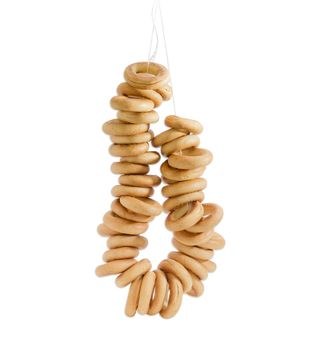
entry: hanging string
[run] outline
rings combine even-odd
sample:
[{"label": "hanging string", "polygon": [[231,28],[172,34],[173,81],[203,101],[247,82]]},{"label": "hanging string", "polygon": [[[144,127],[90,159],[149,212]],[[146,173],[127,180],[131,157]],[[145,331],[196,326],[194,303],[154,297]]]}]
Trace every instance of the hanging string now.
[{"label": "hanging string", "polygon": [[[159,43],[159,38],[157,29],[156,24],[156,19],[158,7],[158,0],[154,0],[154,1],[151,12],[152,24],[153,24],[152,29],[149,51],[148,56],[148,60],[147,73],[149,69],[149,65],[151,61],[155,60],[155,58],[157,54]],[[155,36],[155,41],[156,41],[154,49],[152,54],[153,40]]]},{"label": "hanging string", "polygon": [[[160,0],[154,0],[151,13],[152,23],[153,24],[152,29],[148,58],[147,73],[149,70],[149,65],[151,61],[155,60],[156,56],[157,56],[159,44],[159,40],[158,29],[156,24],[157,14],[159,13],[160,20],[164,45],[168,70],[170,75],[170,83],[172,90],[172,96],[174,115],[176,115],[176,107],[174,93],[173,85],[171,76],[171,72],[167,45],[165,33],[164,24],[161,6]],[[155,38],[155,45],[153,51],[152,50],[154,38]]]},{"label": "hanging string", "polygon": [[160,16],[162,29],[163,38],[166,55],[167,65],[169,71],[170,77],[170,82],[172,90],[172,99],[173,103],[174,115],[176,115],[176,107],[174,93],[173,85],[171,75],[171,71],[170,66],[169,57],[166,40],[165,32],[164,27],[164,23],[162,13],[161,4],[159,0],[158,0]]}]

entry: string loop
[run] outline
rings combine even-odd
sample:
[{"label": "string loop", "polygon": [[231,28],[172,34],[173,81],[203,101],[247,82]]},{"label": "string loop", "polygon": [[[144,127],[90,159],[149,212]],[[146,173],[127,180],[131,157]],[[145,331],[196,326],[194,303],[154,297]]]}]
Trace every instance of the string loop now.
[{"label": "string loop", "polygon": [[[147,72],[149,71],[150,62],[155,60],[158,53],[159,45],[159,37],[157,23],[157,17],[159,13],[159,15],[163,39],[165,51],[166,56],[167,66],[170,76],[170,84],[172,91],[172,95],[173,107],[174,115],[176,115],[176,106],[173,87],[173,82],[172,82],[170,65],[167,45],[165,33],[164,24],[160,0],[154,0],[151,12],[152,24],[152,29],[150,42],[148,55],[148,59]],[[154,50],[153,47],[153,42],[155,41]]]}]

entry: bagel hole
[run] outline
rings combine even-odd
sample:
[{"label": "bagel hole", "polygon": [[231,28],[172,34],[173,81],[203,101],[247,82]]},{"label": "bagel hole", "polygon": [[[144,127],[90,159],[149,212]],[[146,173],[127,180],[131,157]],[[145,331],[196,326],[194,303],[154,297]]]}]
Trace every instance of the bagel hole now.
[{"label": "bagel hole", "polygon": [[[175,249],[172,245],[171,241],[173,236],[172,232],[168,230],[165,226],[165,220],[168,214],[163,212],[154,218],[149,224],[149,228],[143,235],[148,241],[148,246],[144,249],[140,251],[140,257],[149,259],[151,262],[153,271],[157,269],[159,264],[162,260],[166,259],[168,254]],[[162,183],[160,185],[154,187],[155,192],[151,198],[162,204],[165,200],[161,193],[161,189],[166,184]],[[161,160],[156,164],[150,165],[150,170],[149,174],[154,175],[159,172],[160,163],[163,161]],[[151,151],[158,150],[151,147]]]},{"label": "bagel hole", "polygon": [[142,79],[148,78],[155,77],[155,75],[149,72],[137,72],[137,74],[138,76],[144,78]]}]

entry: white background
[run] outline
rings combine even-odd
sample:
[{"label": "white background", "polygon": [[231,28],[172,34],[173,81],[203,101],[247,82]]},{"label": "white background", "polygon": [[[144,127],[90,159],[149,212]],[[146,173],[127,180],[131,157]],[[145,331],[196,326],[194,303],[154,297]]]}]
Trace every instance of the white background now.
[{"label": "white background", "polygon": [[[112,201],[110,190],[118,178],[110,174],[109,138],[101,132],[101,124],[115,115],[108,105],[126,65],[147,58],[151,29],[150,11],[153,1],[135,0],[130,1],[8,0],[0,2],[0,169],[0,270],[0,334],[0,349],[159,349],[163,348],[258,349],[312,349],[312,249],[313,224],[312,220],[313,172],[312,168],[313,18],[312,1],[297,0],[227,1],[163,1],[163,12],[178,115],[197,119],[203,123],[202,145],[213,152],[214,160],[206,172],[208,183],[206,199],[223,205],[225,216],[217,231],[228,241],[225,249],[216,253],[214,260],[219,268],[205,283],[205,294],[197,300],[186,296],[179,314],[171,320],[139,316],[129,319],[123,315],[127,289],[117,289],[113,277],[101,279],[95,278],[94,269],[100,262],[106,240],[97,235],[96,227]],[[147,236],[151,245],[140,255],[150,259],[154,266],[170,251],[171,233],[165,230],[163,214],[151,226]],[[163,118],[174,111],[170,102],[159,110],[161,121],[153,129],[157,132],[164,130]],[[156,60],[165,64],[163,43]],[[161,201],[159,188],[155,197]]]}]

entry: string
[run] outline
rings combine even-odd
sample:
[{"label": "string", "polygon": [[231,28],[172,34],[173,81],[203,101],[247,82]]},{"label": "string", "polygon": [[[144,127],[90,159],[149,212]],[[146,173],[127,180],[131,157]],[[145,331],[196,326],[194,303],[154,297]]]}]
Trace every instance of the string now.
[{"label": "string", "polygon": [[[152,29],[149,51],[148,55],[148,59],[147,72],[149,71],[149,66],[151,61],[155,60],[155,58],[157,54],[159,43],[159,39],[158,32],[156,26],[156,20],[158,5],[158,0],[154,0],[154,1],[151,12],[152,24],[153,24]],[[155,36],[156,40],[156,42],[155,47],[153,53],[151,53],[153,44],[153,40]]]},{"label": "string", "polygon": [[[169,57],[166,39],[165,31],[164,26],[164,22],[162,13],[161,4],[160,0],[154,0],[151,13],[152,23],[153,24],[150,42],[149,52],[148,55],[148,60],[147,71],[148,73],[150,62],[154,60],[155,60],[156,57],[158,52],[159,42],[159,37],[156,22],[157,14],[159,13],[160,20],[164,45],[166,57],[168,72],[169,70],[170,79],[170,83],[172,91],[172,96],[174,115],[176,115],[176,106],[174,94],[173,84],[171,76],[171,73]],[[155,46],[153,51],[152,53],[153,40],[155,36],[156,41]]]}]

